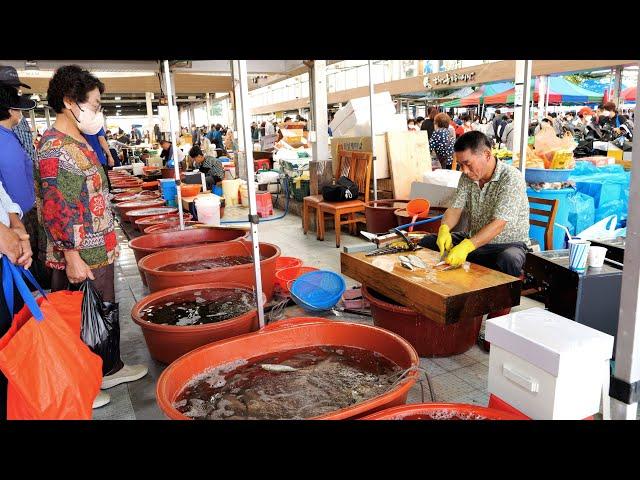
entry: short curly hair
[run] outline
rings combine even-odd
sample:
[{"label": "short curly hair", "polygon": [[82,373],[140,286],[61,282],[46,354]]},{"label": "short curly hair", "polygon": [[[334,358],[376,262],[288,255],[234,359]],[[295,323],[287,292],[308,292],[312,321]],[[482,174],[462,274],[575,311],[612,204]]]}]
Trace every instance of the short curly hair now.
[{"label": "short curly hair", "polygon": [[63,99],[67,96],[78,103],[86,102],[88,93],[98,87],[101,94],[105,92],[105,84],[87,70],[86,70],[77,65],[67,65],[57,69],[49,83],[47,94],[47,101],[49,105],[57,113],[61,113],[65,107]]}]

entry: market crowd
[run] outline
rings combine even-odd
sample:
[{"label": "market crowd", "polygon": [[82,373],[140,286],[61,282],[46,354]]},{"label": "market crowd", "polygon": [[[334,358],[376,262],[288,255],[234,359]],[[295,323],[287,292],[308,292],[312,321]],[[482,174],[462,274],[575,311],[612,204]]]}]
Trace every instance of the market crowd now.
[{"label": "market crowd", "polygon": [[[624,151],[631,150],[634,125],[634,110],[630,110],[629,115],[622,115],[614,102],[607,102],[600,105],[594,110],[587,106],[561,114],[554,112],[547,113],[543,118],[538,118],[537,111],[529,125],[528,136],[532,136],[546,126],[551,127],[559,138],[570,134],[576,141],[578,146],[575,152],[576,158],[598,154],[593,142],[611,142]],[[490,117],[478,115],[474,113],[450,114],[443,112],[432,106],[427,109],[427,118],[419,117],[407,120],[407,129],[412,130],[424,130],[428,131],[430,148],[442,168],[450,169],[453,163],[454,145],[457,138],[470,131],[479,131],[486,135],[493,143],[495,148],[513,149],[513,137],[514,129],[512,112],[501,113],[499,108]]]}]

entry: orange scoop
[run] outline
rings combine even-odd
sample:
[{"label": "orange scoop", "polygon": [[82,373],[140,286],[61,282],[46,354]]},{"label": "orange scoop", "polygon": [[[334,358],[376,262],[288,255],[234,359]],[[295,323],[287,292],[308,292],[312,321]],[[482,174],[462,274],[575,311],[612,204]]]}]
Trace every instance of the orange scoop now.
[{"label": "orange scoop", "polygon": [[[412,215],[412,219],[411,223],[413,223],[419,218],[423,219],[428,217],[430,207],[430,203],[425,199],[419,198],[410,201],[407,205],[406,209],[408,214]],[[409,227],[408,231],[411,232],[413,231],[413,227]]]}]

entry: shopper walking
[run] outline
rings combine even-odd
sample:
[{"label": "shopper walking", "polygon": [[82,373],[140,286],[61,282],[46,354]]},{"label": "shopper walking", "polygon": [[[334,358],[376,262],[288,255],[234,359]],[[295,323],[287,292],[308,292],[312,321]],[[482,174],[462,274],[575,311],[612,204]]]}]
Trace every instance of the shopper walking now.
[{"label": "shopper walking", "polygon": [[[53,268],[52,291],[63,290],[90,279],[105,302],[115,302],[114,263],[117,253],[117,242],[105,171],[100,164],[96,153],[83,135],[95,133],[96,118],[100,110],[100,96],[104,91],[104,84],[89,72],[76,65],[62,66],[55,72],[49,84],[47,95],[48,103],[56,113],[55,123],[44,133],[38,152],[37,180],[40,184],[42,198],[44,227],[49,238],[47,250],[47,265]],[[148,373],[145,365],[126,365],[121,360],[103,379],[102,388],[106,389],[122,383],[140,379]]]},{"label": "shopper walking", "polygon": [[434,120],[435,128],[433,135],[429,139],[430,148],[435,151],[437,158],[443,169],[450,169],[453,161],[454,148],[454,141],[451,137],[449,130],[451,119],[446,113],[440,113],[436,115]]}]

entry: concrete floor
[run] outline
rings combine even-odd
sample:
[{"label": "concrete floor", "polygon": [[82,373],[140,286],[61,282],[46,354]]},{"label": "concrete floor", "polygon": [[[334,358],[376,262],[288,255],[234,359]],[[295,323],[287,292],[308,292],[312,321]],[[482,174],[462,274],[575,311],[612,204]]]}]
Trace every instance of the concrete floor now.
[{"label": "concrete floor", "polygon": [[[148,366],[149,374],[141,380],[117,386],[106,391],[111,397],[111,403],[94,411],[94,419],[125,420],[159,420],[165,418],[157,406],[155,398],[155,384],[165,366],[150,357],[140,328],[131,320],[130,313],[134,304],[150,293],[141,282],[133,252],[127,245],[128,239],[119,227],[118,238],[122,253],[116,263],[116,296],[120,306],[121,342],[121,355],[126,364],[142,363]],[[487,381],[489,356],[475,345],[465,354],[442,358],[421,358],[421,366],[428,371],[436,402],[458,402],[484,405],[488,404]],[[305,236],[302,231],[300,218],[291,214],[279,220],[259,224],[259,241],[278,244],[284,256],[293,256],[303,259],[306,264],[320,268],[340,272],[339,249],[335,247],[335,237],[333,231],[327,231],[323,242],[315,240],[315,232],[310,232]],[[328,314],[335,321],[351,321],[373,325],[372,318],[343,313],[339,316]],[[246,218],[246,209],[227,208],[223,220]],[[416,385],[409,393],[408,403],[422,403],[420,384]],[[543,305],[524,297],[514,311]],[[295,305],[285,310],[285,317],[304,316],[304,311]],[[342,246],[362,243],[362,239],[342,234]],[[424,381],[425,401],[430,401],[428,385]],[[353,279],[346,278],[348,286],[357,285]]]}]

